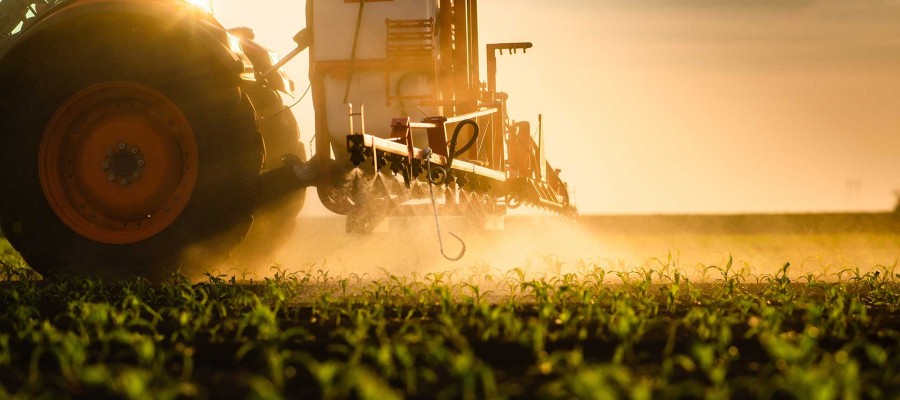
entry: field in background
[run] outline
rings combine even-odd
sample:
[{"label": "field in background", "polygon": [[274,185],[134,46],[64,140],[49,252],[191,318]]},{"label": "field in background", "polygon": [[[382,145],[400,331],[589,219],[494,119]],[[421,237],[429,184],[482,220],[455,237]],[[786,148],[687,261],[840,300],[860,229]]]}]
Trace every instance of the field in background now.
[{"label": "field in background", "polygon": [[[457,270],[466,273],[481,271],[501,274],[520,267],[536,277],[546,273],[578,272],[590,266],[599,266],[609,270],[630,271],[654,267],[662,260],[668,260],[685,275],[700,281],[708,266],[723,265],[731,258],[736,269],[746,274],[773,274],[787,263],[791,263],[791,273],[796,277],[812,273],[821,278],[847,268],[873,272],[876,267],[894,265],[900,257],[900,215],[889,213],[858,214],[595,216],[580,216],[577,221],[545,216],[507,216],[504,230],[480,231],[467,226],[462,219],[441,219],[447,253],[458,252],[459,246],[446,232],[456,232],[466,241],[467,255],[461,262],[448,262],[441,257],[432,217],[394,219],[369,236],[345,233],[343,217],[305,217],[298,220],[296,231],[280,251],[271,255],[262,266],[249,266],[233,263],[223,265],[215,274],[235,275],[259,280],[272,275],[271,265],[289,271],[329,270],[333,275],[362,274],[380,275],[385,272],[401,275]],[[0,235],[0,264],[19,266],[23,263]]]},{"label": "field in background", "polygon": [[857,214],[809,214],[653,216],[584,216],[579,222],[589,235],[604,246],[610,258],[636,263],[648,257],[663,257],[670,251],[682,267],[695,270],[710,265],[720,265],[731,256],[744,272],[773,274],[789,261],[795,274],[831,274],[845,268],[854,268],[869,271],[880,265],[894,265],[900,257],[900,215],[889,213],[861,213]]}]

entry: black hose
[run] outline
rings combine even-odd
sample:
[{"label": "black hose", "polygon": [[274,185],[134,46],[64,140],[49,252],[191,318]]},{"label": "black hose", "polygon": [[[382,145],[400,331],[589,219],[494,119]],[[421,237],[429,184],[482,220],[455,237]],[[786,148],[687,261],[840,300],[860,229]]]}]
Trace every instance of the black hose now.
[{"label": "black hose", "polygon": [[[452,175],[452,163],[456,157],[464,153],[475,144],[479,133],[479,129],[478,124],[472,119],[461,121],[455,128],[448,146],[448,159],[446,169],[447,172],[440,183],[441,184],[449,183]],[[456,148],[458,137],[462,129],[465,125],[471,125],[473,128],[473,134],[470,140],[460,149],[456,151]]]},{"label": "black hose", "polygon": [[[479,125],[473,120],[464,120],[459,123],[455,129],[453,134],[449,143],[449,149],[450,159],[457,157],[468,150],[474,145],[479,134]],[[470,141],[464,145],[461,149],[457,150],[455,149],[458,137],[462,129],[465,125],[471,125],[474,131]]]}]

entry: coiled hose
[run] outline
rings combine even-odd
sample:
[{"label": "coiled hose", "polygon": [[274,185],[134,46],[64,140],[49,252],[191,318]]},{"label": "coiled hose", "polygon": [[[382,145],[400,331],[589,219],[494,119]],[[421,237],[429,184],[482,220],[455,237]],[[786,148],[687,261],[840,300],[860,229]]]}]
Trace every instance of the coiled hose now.
[{"label": "coiled hose", "polygon": [[[434,182],[437,184],[443,184],[448,183],[451,175],[450,171],[452,171],[451,167],[453,162],[456,157],[464,153],[472,147],[476,143],[479,133],[479,126],[474,120],[470,119],[459,122],[455,129],[448,144],[448,155],[449,155],[446,168],[447,173],[441,178],[440,182]],[[472,126],[473,130],[473,134],[469,141],[461,148],[457,150],[456,148],[459,135],[464,127],[468,125]]]}]

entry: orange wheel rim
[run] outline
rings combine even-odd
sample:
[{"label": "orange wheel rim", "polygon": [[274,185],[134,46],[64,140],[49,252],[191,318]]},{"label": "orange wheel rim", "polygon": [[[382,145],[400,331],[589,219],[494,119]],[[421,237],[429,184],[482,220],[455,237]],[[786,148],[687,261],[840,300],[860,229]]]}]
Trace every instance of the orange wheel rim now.
[{"label": "orange wheel rim", "polygon": [[43,192],[51,208],[64,224],[83,237],[102,243],[113,244],[135,243],[152,237],[174,223],[185,207],[196,185],[198,173],[198,154],[196,141],[190,124],[175,104],[161,93],[147,86],[128,82],[110,82],[89,87],[74,95],[57,110],[45,131],[39,152],[39,176]]}]

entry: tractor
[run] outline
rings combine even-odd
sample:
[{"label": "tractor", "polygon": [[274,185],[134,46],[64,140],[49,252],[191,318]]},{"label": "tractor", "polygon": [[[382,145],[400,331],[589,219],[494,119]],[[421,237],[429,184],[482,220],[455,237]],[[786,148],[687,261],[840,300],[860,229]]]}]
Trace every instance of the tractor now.
[{"label": "tractor", "polygon": [[[191,273],[227,257],[241,241],[255,244],[241,255],[248,263],[280,245],[291,231],[310,186],[328,210],[346,216],[347,232],[370,232],[385,218],[419,214],[462,215],[478,223],[524,204],[574,216],[566,184],[544,157],[542,123],[514,122],[507,113],[507,95],[496,88],[497,56],[528,51],[532,43],[487,44],[487,81],[480,77],[477,0],[307,0],[306,26],[293,37],[298,47],[282,57],[256,42],[252,28],[224,28],[201,0],[0,0],[0,230],[31,266],[45,276],[84,275],[117,279],[136,275],[159,281],[176,272]],[[281,68],[304,51],[309,57],[309,88],[315,112],[315,136],[308,155],[295,117],[284,99],[300,90]]]}]

